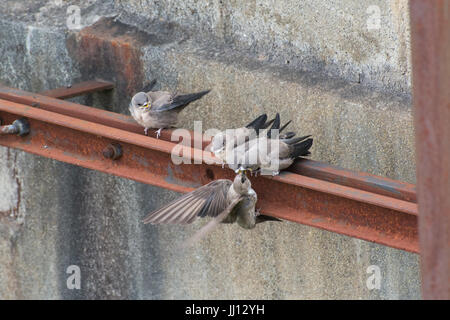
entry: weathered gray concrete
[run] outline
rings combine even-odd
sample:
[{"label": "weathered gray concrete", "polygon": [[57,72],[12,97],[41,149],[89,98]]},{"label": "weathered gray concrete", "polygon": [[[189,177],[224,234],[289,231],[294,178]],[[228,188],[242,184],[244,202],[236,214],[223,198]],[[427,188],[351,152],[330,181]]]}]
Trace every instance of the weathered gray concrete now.
[{"label": "weathered gray concrete", "polygon": [[[121,14],[117,19],[130,27],[102,21],[92,27],[103,32],[102,24],[111,23],[111,37],[122,37],[115,31],[126,30],[127,37],[138,39],[132,51],[110,56],[108,43],[100,42],[88,49],[103,48],[90,58],[82,44],[83,34],[65,28],[67,2],[39,0],[31,8],[26,1],[6,1],[0,3],[0,81],[16,87],[38,92],[84,79],[100,77],[119,83],[115,93],[109,96],[98,94],[77,100],[126,114],[126,102],[133,89],[148,79],[157,78],[161,87],[187,91],[212,88],[211,94],[185,110],[181,126],[192,127],[194,120],[203,120],[203,127],[225,128],[236,122],[243,123],[263,111],[270,113],[280,112],[282,119],[293,119],[292,129],[314,134],[313,159],[411,182],[415,181],[413,128],[410,101],[409,29],[405,1],[349,1],[344,5],[336,1],[280,1],[284,6],[271,8],[271,1],[193,1],[70,1],[82,7],[83,26],[90,25],[101,15]],[[176,193],[0,147],[0,299],[26,298],[179,299],[183,298],[368,299],[420,299],[419,260],[417,255],[289,222],[263,224],[250,232],[225,224],[194,248],[183,254],[175,247],[201,227],[203,220],[190,226],[144,226],[139,222],[145,214],[176,197]],[[374,4],[381,8],[383,25],[378,32],[364,30],[366,7]],[[82,290],[67,290],[66,267],[78,264],[82,273]],[[379,266],[382,273],[381,290],[368,290],[366,268],[371,265]],[[122,69],[128,63],[142,66],[132,78]],[[130,60],[111,68],[110,59],[131,56]]]},{"label": "weathered gray concrete", "polygon": [[[122,10],[154,20],[173,21],[203,37],[212,35],[222,43],[247,49],[262,60],[267,60],[314,72],[322,72],[334,77],[344,78],[351,82],[360,82],[395,91],[409,92],[410,85],[409,29],[408,0],[341,1],[289,0],[278,1],[272,0],[252,0],[246,1],[226,0],[196,1],[114,0]],[[379,10],[380,28],[376,29],[372,21],[378,11],[373,10]]]}]

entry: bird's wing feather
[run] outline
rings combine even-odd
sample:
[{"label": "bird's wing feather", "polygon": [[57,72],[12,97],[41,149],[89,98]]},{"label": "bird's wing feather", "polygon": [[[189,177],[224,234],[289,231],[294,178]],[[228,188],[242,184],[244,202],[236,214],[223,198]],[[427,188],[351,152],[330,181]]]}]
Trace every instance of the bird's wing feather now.
[{"label": "bird's wing feather", "polygon": [[255,133],[259,133],[259,130],[263,129],[267,120],[267,116],[266,114],[262,114],[254,120],[245,126],[249,129],[253,129],[257,132]]},{"label": "bird's wing feather", "polygon": [[210,221],[190,238],[182,244],[182,248],[186,248],[191,246],[203,238],[217,227],[230,213],[233,209],[244,197],[241,196],[233,201],[225,208],[215,218]]},{"label": "bird's wing feather", "polygon": [[278,155],[279,159],[281,159],[289,157],[291,152],[288,144],[284,143],[283,141],[279,140],[278,143]]},{"label": "bird's wing feather", "polygon": [[154,111],[158,111],[162,106],[169,104],[172,102],[172,95],[170,92],[166,91],[153,91],[155,92],[149,91],[151,92],[147,92],[147,94],[150,98],[152,102],[152,108]]},{"label": "bird's wing feather", "polygon": [[171,94],[167,100],[159,100],[153,104],[154,106],[153,110],[159,112],[173,110],[181,111],[181,110],[192,102],[201,98],[205,95],[210,92],[210,90],[207,90],[196,93],[181,95],[172,96]]},{"label": "bird's wing feather", "polygon": [[130,102],[129,109],[129,110],[132,116],[135,118],[135,112],[134,108]]},{"label": "bird's wing feather", "polygon": [[310,149],[313,143],[313,139],[311,138],[310,138],[303,141],[290,146],[291,150],[291,156],[292,158],[296,158],[300,156],[305,156],[310,155],[309,149]]},{"label": "bird's wing feather", "polygon": [[220,179],[214,181],[191,192],[186,194],[157,210],[147,215],[143,221],[144,223],[159,224],[165,223],[170,224],[178,223],[181,224],[187,224],[193,222],[198,216],[202,217],[209,216],[215,217],[221,213],[227,206],[227,193],[232,183],[230,180],[224,179]]}]

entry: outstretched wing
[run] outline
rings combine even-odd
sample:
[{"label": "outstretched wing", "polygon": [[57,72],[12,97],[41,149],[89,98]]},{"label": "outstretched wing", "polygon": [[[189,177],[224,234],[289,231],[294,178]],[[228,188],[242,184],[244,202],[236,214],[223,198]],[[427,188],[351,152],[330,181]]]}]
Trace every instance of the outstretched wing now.
[{"label": "outstretched wing", "polygon": [[212,182],[184,195],[161,208],[147,215],[143,221],[144,223],[159,224],[188,224],[192,222],[198,217],[203,217],[207,216],[216,217],[227,208],[227,193],[232,183],[230,180],[224,179],[219,179]]},{"label": "outstretched wing", "polygon": [[[233,201],[219,214],[215,218],[210,221],[188,240],[182,244],[181,248],[186,248],[191,246],[203,238],[212,231],[230,214],[233,209],[243,198],[242,196]],[[275,219],[277,218],[272,218]]]}]

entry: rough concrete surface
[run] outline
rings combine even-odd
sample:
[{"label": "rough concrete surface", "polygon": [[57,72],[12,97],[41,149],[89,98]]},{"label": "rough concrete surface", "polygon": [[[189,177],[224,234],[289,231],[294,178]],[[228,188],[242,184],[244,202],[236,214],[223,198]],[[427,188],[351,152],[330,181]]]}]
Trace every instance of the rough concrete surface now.
[{"label": "rough concrete surface", "polygon": [[[226,128],[236,123],[242,124],[264,111],[273,114],[279,110],[283,119],[293,119],[290,129],[314,135],[313,159],[410,182],[415,182],[414,146],[410,94],[409,29],[406,1],[244,1],[121,1],[32,1],[7,1],[0,2],[0,81],[8,85],[36,92],[94,78],[114,81],[118,86],[111,95],[97,94],[75,99],[82,103],[127,114],[127,102],[133,92],[150,79],[158,78],[158,87],[185,92],[209,88],[213,91],[200,101],[186,108],[179,126],[192,128],[194,120],[203,120],[203,128]],[[0,299],[93,299],[259,299],[420,299],[419,256],[413,254],[290,222],[263,224],[249,232],[232,225],[224,225],[186,253],[176,247],[206,223],[201,221],[189,226],[148,226],[139,222],[148,212],[177,197],[176,193],[6,148],[0,146]],[[382,21],[379,31],[364,30],[369,5],[379,5]],[[69,30],[66,25],[68,4],[80,6],[82,26],[81,30]],[[379,265],[382,277],[380,290],[369,290],[366,285],[369,265]],[[78,265],[81,271],[81,290],[69,290],[66,285],[69,265]]]},{"label": "rough concrete surface", "polygon": [[[245,1],[227,0],[199,1],[194,0],[180,1],[130,0],[115,0],[121,10],[155,20],[174,21],[202,36],[211,34],[222,42],[247,49],[263,60],[269,60],[315,72],[323,72],[330,76],[344,78],[350,82],[363,82],[387,89],[409,93],[410,87],[409,22],[407,0],[342,1],[254,0]],[[379,16],[379,25],[374,19]]]}]

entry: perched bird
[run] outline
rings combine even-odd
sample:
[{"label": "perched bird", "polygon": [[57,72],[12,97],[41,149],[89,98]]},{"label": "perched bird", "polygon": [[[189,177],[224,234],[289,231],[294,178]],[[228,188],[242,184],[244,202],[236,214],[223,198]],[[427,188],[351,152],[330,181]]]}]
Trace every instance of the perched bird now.
[{"label": "perched bird", "polygon": [[260,170],[263,172],[269,172],[273,175],[277,175],[280,171],[289,167],[297,157],[310,155],[309,150],[314,142],[310,135],[299,137],[295,137],[295,133],[288,133],[285,135],[274,138],[263,136],[249,142],[248,148],[241,152],[237,151],[237,160],[233,164],[229,164],[229,167],[234,170],[248,170],[252,172],[256,172]]},{"label": "perched bird", "polygon": [[[210,90],[206,90],[197,93],[178,95],[165,91],[159,91],[137,92],[132,98],[129,107],[130,112],[133,117],[140,125],[144,127],[144,132],[147,136],[149,128],[158,128],[157,132],[157,139],[160,136],[162,129],[171,127],[176,125],[178,120],[178,113],[192,102],[201,98],[205,95],[210,92]],[[153,80],[148,87],[153,88],[154,84]]]},{"label": "perched bird", "polygon": [[215,156],[223,160],[224,160],[225,156],[227,150],[232,149],[245,142],[257,137],[259,130],[264,128],[266,124],[267,118],[267,114],[262,114],[254,120],[245,126],[235,129],[230,129],[222,131],[216,134],[212,137],[211,142],[205,149],[207,151],[213,152]]},{"label": "perched bird", "polygon": [[243,228],[248,229],[252,229],[258,223],[270,220],[279,221],[278,219],[272,217],[261,215],[255,208],[257,200],[257,194],[251,187],[251,182],[242,170],[236,176],[233,181],[226,179],[221,179],[213,181],[191,192],[186,194],[157,210],[147,215],[143,221],[144,223],[159,224],[187,224],[191,223],[198,217],[212,217],[214,218],[192,238],[189,243],[198,240],[220,223],[236,223]]},{"label": "perched bird", "polygon": [[206,151],[210,151],[224,163],[233,163],[236,158],[236,151],[245,152],[249,145],[249,141],[253,140],[260,136],[267,129],[271,126],[267,134],[270,136],[272,129],[283,131],[291,121],[288,122],[280,129],[280,118],[278,113],[275,118],[267,122],[267,114],[262,114],[244,127],[226,130],[218,133],[213,137],[210,144],[205,149]]}]

